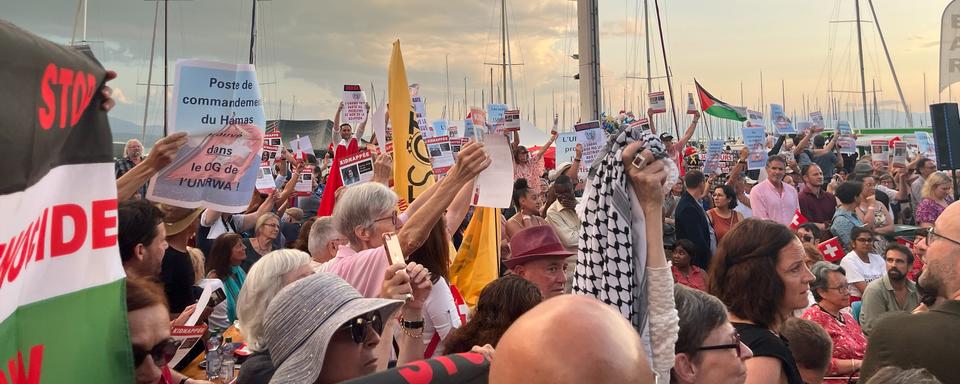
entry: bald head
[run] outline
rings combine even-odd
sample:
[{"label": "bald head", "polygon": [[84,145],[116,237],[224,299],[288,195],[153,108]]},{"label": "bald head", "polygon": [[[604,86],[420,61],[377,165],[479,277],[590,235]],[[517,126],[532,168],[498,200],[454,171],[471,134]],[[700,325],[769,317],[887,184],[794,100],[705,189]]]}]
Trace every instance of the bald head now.
[{"label": "bald head", "polygon": [[960,259],[955,256],[960,250],[960,245],[949,240],[960,241],[960,202],[953,202],[939,216],[934,224],[935,232],[939,237],[927,237],[927,248],[924,260],[926,264],[919,283],[926,289],[936,293],[939,297],[956,300],[960,295]]},{"label": "bald head", "polygon": [[496,346],[496,356],[490,370],[490,383],[522,383],[526,384],[553,383],[620,382],[643,383],[654,383],[654,378],[639,336],[630,324],[618,313],[595,299],[577,295],[563,295],[541,303],[516,320],[507,330]]}]

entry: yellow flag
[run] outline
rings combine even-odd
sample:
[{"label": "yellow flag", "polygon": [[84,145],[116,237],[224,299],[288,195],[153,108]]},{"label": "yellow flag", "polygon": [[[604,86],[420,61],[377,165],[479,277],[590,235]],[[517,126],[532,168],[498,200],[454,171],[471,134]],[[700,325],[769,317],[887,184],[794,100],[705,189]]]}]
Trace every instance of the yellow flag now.
[{"label": "yellow flag", "polygon": [[402,202],[409,203],[434,183],[434,179],[428,153],[415,118],[405,71],[399,40],[393,42],[393,49],[389,64],[388,79],[388,89],[389,117],[392,124],[392,133],[394,156],[394,188]]},{"label": "yellow flag", "polygon": [[482,207],[476,207],[474,214],[466,230],[458,253],[450,269],[450,282],[458,288],[466,303],[472,308],[476,306],[481,290],[489,283],[498,278],[499,268],[499,224],[500,210],[496,208]]}]

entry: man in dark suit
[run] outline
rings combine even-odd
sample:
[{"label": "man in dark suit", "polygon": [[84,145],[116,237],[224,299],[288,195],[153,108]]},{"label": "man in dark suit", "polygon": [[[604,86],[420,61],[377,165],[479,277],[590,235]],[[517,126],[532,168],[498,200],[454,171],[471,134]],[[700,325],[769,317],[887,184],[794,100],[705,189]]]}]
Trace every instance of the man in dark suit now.
[{"label": "man in dark suit", "polygon": [[927,239],[928,246],[925,256],[926,265],[918,283],[925,290],[936,293],[937,303],[927,312],[915,314],[899,313],[889,315],[880,320],[871,332],[860,381],[865,382],[883,366],[894,366],[905,369],[916,368],[926,368],[943,383],[960,383],[960,368],[957,363],[957,348],[960,344],[960,257],[956,257],[960,251],[960,202],[955,202],[946,208],[936,221]]},{"label": "man in dark suit", "polygon": [[704,270],[708,269],[712,253],[710,229],[706,214],[700,202],[705,195],[708,187],[703,173],[696,169],[687,173],[684,178],[684,184],[686,189],[681,195],[674,214],[677,239],[686,239],[694,243],[696,248],[692,257],[692,263]]}]

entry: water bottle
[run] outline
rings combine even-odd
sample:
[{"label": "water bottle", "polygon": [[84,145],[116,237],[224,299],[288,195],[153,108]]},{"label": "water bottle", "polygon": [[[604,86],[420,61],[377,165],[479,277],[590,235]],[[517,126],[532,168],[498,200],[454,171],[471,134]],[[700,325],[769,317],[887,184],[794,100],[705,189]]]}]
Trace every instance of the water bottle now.
[{"label": "water bottle", "polygon": [[221,367],[222,363],[221,354],[221,335],[218,329],[213,329],[207,343],[205,359],[206,361],[206,375],[208,380],[213,381],[219,378],[221,374]]},{"label": "water bottle", "polygon": [[224,345],[220,348],[221,362],[221,368],[220,379],[225,383],[230,383],[234,377],[236,359],[234,353],[235,349],[239,346],[232,342],[232,338],[226,336]]}]

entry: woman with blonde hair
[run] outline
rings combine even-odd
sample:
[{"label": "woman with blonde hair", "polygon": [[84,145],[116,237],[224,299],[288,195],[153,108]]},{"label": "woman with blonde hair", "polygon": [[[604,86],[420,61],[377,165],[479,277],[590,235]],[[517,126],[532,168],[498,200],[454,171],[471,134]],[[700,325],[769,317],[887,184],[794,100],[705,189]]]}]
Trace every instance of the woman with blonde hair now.
[{"label": "woman with blonde hair", "polygon": [[237,305],[237,314],[240,329],[252,351],[258,351],[262,349],[259,340],[263,324],[263,316],[270,302],[284,286],[314,273],[310,265],[310,256],[302,251],[291,249],[284,249],[271,252],[266,255],[250,269],[239,295]]},{"label": "woman with blonde hair", "polygon": [[271,213],[266,213],[257,219],[254,229],[254,237],[243,239],[246,250],[247,257],[241,266],[244,272],[249,272],[252,266],[265,255],[280,248],[275,240],[280,236],[280,221],[278,215]]},{"label": "woman with blonde hair", "polygon": [[951,195],[952,187],[952,182],[945,172],[934,172],[927,177],[921,191],[922,200],[918,205],[915,212],[915,219],[918,226],[925,227],[931,227],[938,217],[953,200]]}]

